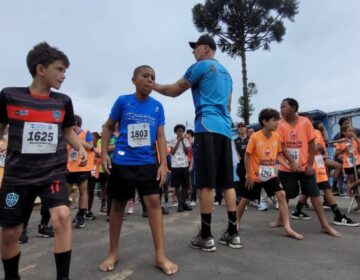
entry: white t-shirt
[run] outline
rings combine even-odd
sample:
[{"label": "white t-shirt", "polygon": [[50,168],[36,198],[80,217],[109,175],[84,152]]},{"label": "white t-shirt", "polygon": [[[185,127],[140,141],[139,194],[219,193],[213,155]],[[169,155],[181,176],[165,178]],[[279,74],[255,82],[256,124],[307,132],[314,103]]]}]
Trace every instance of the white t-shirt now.
[{"label": "white t-shirt", "polygon": [[[187,155],[185,153],[184,148],[182,143],[180,142],[176,151],[174,155],[171,155],[171,167],[174,168],[180,168],[187,167],[189,166],[188,159]],[[176,145],[178,141],[177,137],[176,139],[172,139],[169,144],[169,147],[174,148]],[[183,140],[185,147],[189,149],[190,148],[190,144],[188,140],[185,137]]]}]

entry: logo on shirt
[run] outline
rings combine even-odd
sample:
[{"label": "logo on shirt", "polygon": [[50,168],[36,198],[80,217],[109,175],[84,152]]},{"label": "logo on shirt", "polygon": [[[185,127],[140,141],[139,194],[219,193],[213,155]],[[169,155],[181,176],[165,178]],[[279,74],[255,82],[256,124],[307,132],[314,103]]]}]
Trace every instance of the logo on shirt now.
[{"label": "logo on shirt", "polygon": [[15,193],[8,193],[6,197],[6,204],[8,207],[12,207],[16,205],[17,204],[19,199],[19,195]]},{"label": "logo on shirt", "polygon": [[15,113],[16,115],[21,116],[27,116],[29,114],[28,110],[16,110]]},{"label": "logo on shirt", "polygon": [[289,138],[292,142],[293,141],[297,140],[297,132],[295,131],[290,131],[289,134]]},{"label": "logo on shirt", "polygon": [[155,112],[158,113],[160,109],[159,106],[156,106],[155,108]]},{"label": "logo on shirt", "polygon": [[59,111],[53,111],[53,116],[56,121],[59,121],[61,117],[61,112]]},{"label": "logo on shirt", "polygon": [[267,157],[271,155],[271,149],[267,147],[264,149],[264,153],[265,157]]}]

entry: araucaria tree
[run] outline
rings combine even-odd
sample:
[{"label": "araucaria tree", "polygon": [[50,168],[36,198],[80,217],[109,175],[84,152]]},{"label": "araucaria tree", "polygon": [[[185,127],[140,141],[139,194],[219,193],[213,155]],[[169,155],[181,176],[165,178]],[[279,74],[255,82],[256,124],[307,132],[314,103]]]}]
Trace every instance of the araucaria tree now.
[{"label": "araucaria tree", "polygon": [[260,49],[269,50],[271,41],[281,42],[285,33],[284,20],[294,21],[294,17],[298,11],[298,0],[205,0],[205,4],[197,4],[192,8],[193,21],[197,29],[201,32],[206,32],[219,38],[217,43],[222,52],[225,52],[234,58],[240,55],[242,64],[243,100],[243,118],[246,124],[249,124],[249,120],[251,113],[251,107],[248,89],[246,55],[246,51],[254,51]]}]

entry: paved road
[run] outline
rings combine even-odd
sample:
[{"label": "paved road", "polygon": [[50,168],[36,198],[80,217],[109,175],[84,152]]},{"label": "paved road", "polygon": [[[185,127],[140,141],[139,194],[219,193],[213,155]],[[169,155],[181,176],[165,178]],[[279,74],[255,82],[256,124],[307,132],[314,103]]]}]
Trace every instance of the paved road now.
[{"label": "paved road", "polygon": [[[166,244],[168,256],[179,264],[179,272],[171,279],[196,279],[200,280],[221,279],[300,279],[333,280],[342,279],[346,280],[359,279],[360,271],[360,228],[335,227],[343,234],[341,238],[334,238],[322,233],[313,210],[306,211],[314,218],[308,221],[292,221],[293,227],[305,236],[304,240],[298,241],[282,236],[281,229],[271,229],[267,228],[268,223],[276,218],[277,211],[273,208],[266,212],[261,212],[251,206],[245,214],[240,232],[243,245],[242,249],[234,249],[218,244],[216,253],[207,253],[190,248],[189,241],[196,232],[199,221],[198,207],[192,212],[176,213],[176,208],[171,208],[171,214],[165,216]],[[104,216],[97,216],[96,220],[88,222],[85,228],[74,231],[74,245],[71,270],[72,279],[101,280],[130,279],[148,279],[153,280],[170,278],[161,273],[153,264],[153,251],[151,235],[146,219],[141,217],[140,207],[137,203],[135,214],[129,215],[124,224],[120,247],[120,261],[113,272],[104,273],[99,271],[97,267],[106,255],[108,243],[108,227]],[[55,269],[52,251],[52,239],[36,238],[39,211],[34,211],[30,226],[30,241],[22,246],[22,256],[20,264],[22,279],[55,279]],[[226,211],[225,206],[216,206],[213,218],[213,234],[218,237],[226,226]],[[349,198],[338,198],[340,207],[344,212],[349,202]],[[353,212],[349,216],[356,220],[360,220],[360,215]],[[326,214],[330,222],[332,218],[331,211],[327,210]],[[98,208],[97,200],[94,209]],[[0,278],[4,272],[0,270]]]}]

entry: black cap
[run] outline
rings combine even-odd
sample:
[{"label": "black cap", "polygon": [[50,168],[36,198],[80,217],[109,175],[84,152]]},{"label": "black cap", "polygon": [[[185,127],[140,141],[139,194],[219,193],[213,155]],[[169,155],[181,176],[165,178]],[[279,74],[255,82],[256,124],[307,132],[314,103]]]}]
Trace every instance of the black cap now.
[{"label": "black cap", "polygon": [[216,44],[213,38],[209,35],[207,34],[203,34],[205,35],[201,35],[198,39],[197,42],[189,42],[190,47],[193,49],[198,45],[208,45],[212,50],[216,51]]}]

